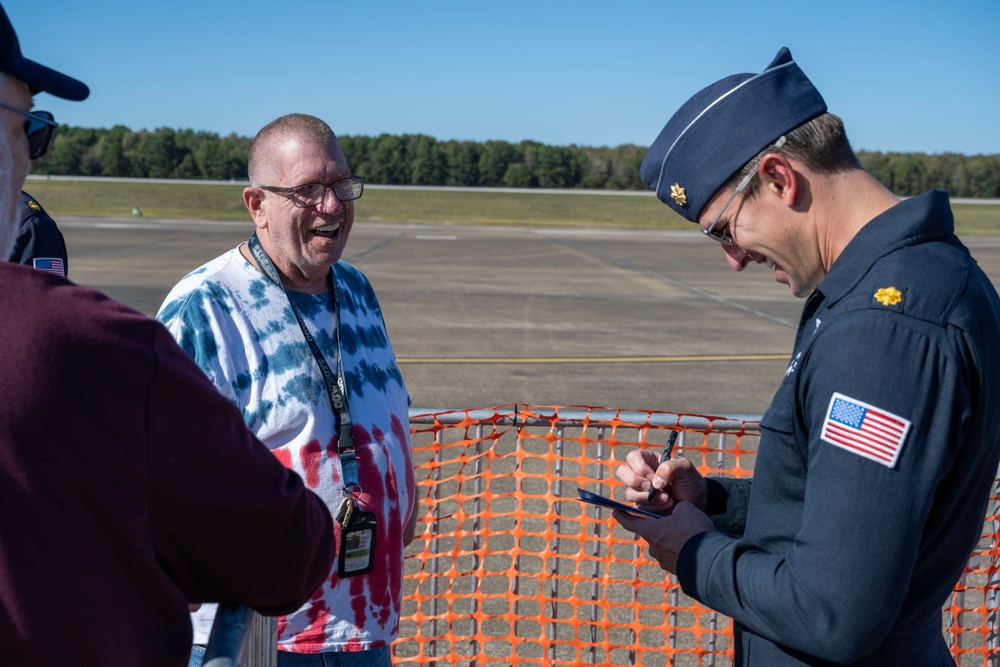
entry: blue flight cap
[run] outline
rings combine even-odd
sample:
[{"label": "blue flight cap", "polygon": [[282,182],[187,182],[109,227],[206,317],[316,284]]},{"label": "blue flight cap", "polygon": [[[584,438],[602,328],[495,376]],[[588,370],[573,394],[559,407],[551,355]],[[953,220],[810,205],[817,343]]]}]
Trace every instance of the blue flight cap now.
[{"label": "blue flight cap", "polygon": [[47,92],[67,100],[78,101],[84,100],[89,94],[89,88],[81,82],[22,56],[17,36],[4,8],[0,5],[0,71],[6,72],[24,82],[32,95],[42,92]]},{"label": "blue flight cap", "polygon": [[692,97],[673,115],[649,149],[640,167],[640,176],[647,185],[655,190],[658,198],[693,223],[720,187],[758,153],[785,133],[825,112],[828,108],[821,95],[794,61],[789,50],[783,46],[770,65],[760,74],[738,74],[727,77],[707,87]]}]

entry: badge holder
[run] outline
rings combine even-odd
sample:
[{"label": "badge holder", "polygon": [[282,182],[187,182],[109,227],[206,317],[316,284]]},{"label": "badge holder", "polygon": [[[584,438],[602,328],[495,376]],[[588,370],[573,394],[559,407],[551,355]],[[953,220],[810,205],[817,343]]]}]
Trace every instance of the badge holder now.
[{"label": "badge holder", "polygon": [[275,267],[261,245],[255,231],[248,241],[248,246],[259,266],[271,282],[284,291],[304,337],[322,374],[335,420],[336,431],[339,435],[338,448],[347,495],[337,514],[336,520],[341,529],[338,575],[342,578],[360,575],[373,571],[377,525],[375,513],[360,511],[351,489],[359,491],[356,453],[352,432],[352,424],[347,401],[346,382],[341,364],[339,321],[339,302],[336,297],[336,283],[331,272],[330,281],[338,323],[336,328],[337,362],[337,373],[334,374],[283,285]]},{"label": "badge holder", "polygon": [[348,496],[338,513],[337,521],[341,528],[341,533],[338,568],[338,577],[345,578],[360,575],[372,571],[374,564],[377,522],[375,513],[358,510],[354,496]]}]

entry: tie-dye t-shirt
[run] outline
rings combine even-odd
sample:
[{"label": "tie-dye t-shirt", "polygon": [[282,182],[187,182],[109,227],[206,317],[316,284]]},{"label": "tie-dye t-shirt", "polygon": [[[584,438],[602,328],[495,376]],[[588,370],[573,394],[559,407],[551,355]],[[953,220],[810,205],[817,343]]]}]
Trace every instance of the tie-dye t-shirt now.
[{"label": "tie-dye t-shirt", "polygon": [[[251,265],[236,248],[205,264],[181,280],[168,295],[157,316],[218,388],[243,411],[245,422],[284,465],[298,473],[336,515],[344,495],[334,416],[321,373],[282,290]],[[342,260],[333,266],[340,306],[340,342],[361,487],[360,508],[377,514],[375,568],[368,574],[339,579],[336,568],[307,605],[279,621],[278,649],[309,653],[366,650],[386,646],[397,637],[402,594],[403,560],[402,536],[410,516],[415,489],[408,429],[408,397],[375,295],[365,275]],[[332,370],[337,370],[337,313],[330,295],[290,294]],[[193,616],[197,643],[205,643],[214,611],[207,607]]]}]

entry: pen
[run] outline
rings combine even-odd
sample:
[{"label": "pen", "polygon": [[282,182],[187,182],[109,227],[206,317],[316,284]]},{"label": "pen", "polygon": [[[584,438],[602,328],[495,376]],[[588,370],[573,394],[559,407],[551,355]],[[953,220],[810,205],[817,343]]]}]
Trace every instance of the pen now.
[{"label": "pen", "polygon": [[[670,459],[674,446],[678,437],[678,431],[671,431],[663,452],[660,459],[659,465],[661,465],[665,462]],[[651,487],[648,494],[647,503],[651,503],[658,489],[654,488],[651,481]]]}]

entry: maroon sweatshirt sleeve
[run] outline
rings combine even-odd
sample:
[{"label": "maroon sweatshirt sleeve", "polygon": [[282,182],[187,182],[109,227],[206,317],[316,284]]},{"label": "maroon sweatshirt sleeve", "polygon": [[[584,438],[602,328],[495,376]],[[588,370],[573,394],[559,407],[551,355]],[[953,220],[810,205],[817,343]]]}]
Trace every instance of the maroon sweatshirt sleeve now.
[{"label": "maroon sweatshirt sleeve", "polygon": [[247,604],[263,614],[287,614],[301,606],[331,571],[334,552],[332,520],[324,503],[304,485],[300,477],[280,464],[270,451],[249,432],[238,409],[218,393],[162,326],[156,325],[153,342],[157,363],[147,397],[149,421],[149,504],[154,547],[162,563],[193,602],[216,601]]},{"label": "maroon sweatshirt sleeve", "polygon": [[187,603],[211,600],[248,605],[266,614],[290,613],[309,597],[331,570],[334,551],[333,523],[323,502],[246,430],[240,411],[222,397],[159,323],[98,293],[48,273],[0,261],[0,351],[0,558],[0,644],[5,665],[58,665],[69,646],[77,664],[141,664],[145,667],[176,667],[186,663],[192,637]]}]

